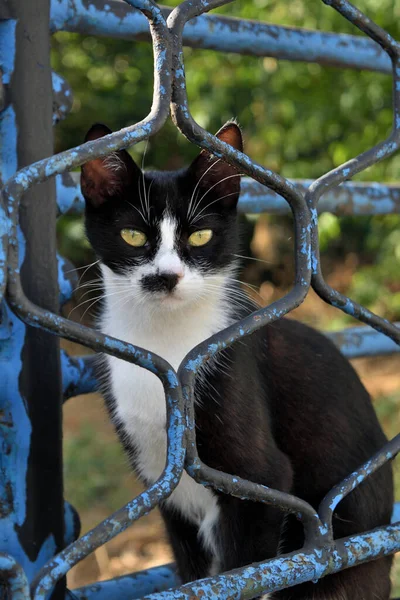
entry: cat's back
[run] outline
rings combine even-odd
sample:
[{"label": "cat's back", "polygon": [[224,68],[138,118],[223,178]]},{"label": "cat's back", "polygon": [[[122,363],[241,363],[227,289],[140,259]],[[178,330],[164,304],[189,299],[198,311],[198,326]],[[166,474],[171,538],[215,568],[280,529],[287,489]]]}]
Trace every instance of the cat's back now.
[{"label": "cat's back", "polygon": [[[279,447],[289,457],[301,483],[301,488],[296,491],[305,497],[311,488],[314,494],[325,493],[334,485],[360,466],[384,446],[387,440],[381,428],[369,395],[351,364],[327,337],[314,329],[292,319],[282,319],[266,327],[264,336],[259,334],[258,342],[263,349],[260,359],[263,363],[265,376],[268,380],[268,401],[273,433]],[[390,514],[392,501],[391,467],[387,465],[372,478],[368,485],[376,496],[378,512],[382,511]],[[371,507],[375,499],[371,498]]]}]

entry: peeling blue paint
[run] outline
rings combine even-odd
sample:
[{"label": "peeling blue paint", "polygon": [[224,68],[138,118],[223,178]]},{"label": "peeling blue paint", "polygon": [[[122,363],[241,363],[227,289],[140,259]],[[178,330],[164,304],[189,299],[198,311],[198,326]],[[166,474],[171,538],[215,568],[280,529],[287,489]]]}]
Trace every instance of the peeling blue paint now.
[{"label": "peeling blue paint", "polygon": [[170,370],[167,373],[167,377],[169,384],[171,388],[177,388],[179,385],[176,374],[174,371]]},{"label": "peeling blue paint", "polygon": [[203,358],[202,356],[198,356],[198,357],[192,360],[190,360],[186,363],[185,368],[186,370],[194,372],[197,372],[203,363]]},{"label": "peeling blue paint", "polygon": [[109,600],[113,598],[120,600],[134,600],[142,598],[146,595],[151,593],[155,590],[162,591],[179,585],[179,580],[177,576],[173,565],[165,565],[118,578],[112,580],[97,582],[82,588],[74,589],[73,592],[77,600]]},{"label": "peeling blue paint", "polygon": [[[318,209],[310,208],[312,219],[312,224],[317,224],[318,213],[331,212],[340,216],[351,215],[400,214],[400,186],[375,183],[346,182],[341,185],[323,194],[318,203]],[[241,191],[238,208],[240,213],[258,214],[264,212],[283,215],[290,213],[290,206],[284,198],[260,183],[244,176],[241,180]],[[79,181],[80,173],[65,173],[56,177],[58,210],[62,214],[81,214],[84,209],[84,200],[81,194]],[[308,189],[312,182],[308,180],[288,180],[294,189],[303,194]]]},{"label": "peeling blue paint", "polygon": [[58,261],[58,282],[60,293],[60,304],[61,306],[71,299],[74,291],[78,283],[78,278],[76,270],[73,269],[71,263],[64,258],[58,255],[57,259]]},{"label": "peeling blue paint", "polygon": [[[345,356],[349,358],[353,358],[391,354],[399,352],[400,348],[398,344],[382,333],[380,333],[367,326],[362,326],[347,329],[337,332],[329,333],[328,337],[338,346]],[[400,328],[400,323],[395,323],[396,326]]]},{"label": "peeling blue paint", "polygon": [[[222,52],[231,52],[261,56],[270,56],[288,60],[317,62],[345,67],[376,70],[391,74],[391,66],[389,58],[380,47],[369,39],[350,35],[329,33],[277,26],[266,23],[226,18],[222,19],[215,15],[202,15],[189,21],[185,27],[183,39],[183,45],[213,49]],[[132,40],[149,32],[146,19],[137,11],[126,8],[124,12],[120,7],[116,11],[116,2],[111,2],[103,7],[80,0],[66,1],[52,1],[51,20],[51,31],[62,30],[81,32],[94,35],[105,35]],[[169,14],[167,8],[163,14]]]},{"label": "peeling blue paint", "polygon": [[52,72],[53,101],[53,123],[54,125],[65,118],[72,108],[72,101],[73,101],[71,92],[65,80],[61,76],[54,72]]},{"label": "peeling blue paint", "polygon": [[379,555],[386,548],[394,549],[398,547],[399,526],[390,526],[385,529],[380,529],[361,535],[351,537],[344,541],[338,541],[335,546],[327,546],[323,548],[309,551],[301,551],[246,567],[234,570],[224,574],[185,585],[172,591],[146,596],[146,600],[189,600],[196,598],[218,599],[225,597],[240,599],[245,593],[247,597],[252,597],[261,593],[269,593],[308,581],[316,581],[329,573],[338,571],[345,566],[350,566],[357,561],[365,562]]},{"label": "peeling blue paint", "polygon": [[[9,217],[17,225],[17,210],[22,192],[34,184],[56,174],[59,213],[63,214],[83,211],[83,200],[76,186],[76,175],[63,172],[87,160],[133,144],[158,130],[167,117],[171,90],[170,69],[170,42],[174,44],[175,83],[172,110],[178,126],[188,139],[233,164],[262,183],[243,178],[239,211],[293,213],[297,236],[296,285],[284,298],[237,323],[193,349],[180,367],[178,376],[172,368],[152,353],[71,323],[59,316],[30,304],[15,284],[19,282],[19,266],[11,262],[9,273],[9,299],[18,315],[28,323],[130,361],[154,373],[163,382],[168,410],[168,446],[166,467],[159,481],[51,560],[38,572],[48,557],[54,555],[55,543],[51,537],[44,543],[34,564],[30,563],[17,544],[14,531],[0,528],[0,551],[5,545],[21,562],[29,580],[35,575],[34,598],[44,600],[57,580],[87,554],[149,511],[172,492],[181,477],[186,452],[188,473],[204,485],[245,498],[267,501],[293,512],[305,525],[307,550],[182,587],[176,591],[159,594],[157,598],[188,598],[200,593],[207,598],[249,596],[306,581],[315,581],[332,571],[378,555],[399,550],[399,528],[388,528],[329,544],[329,518],[322,523],[314,508],[289,495],[221,473],[214,474],[196,457],[195,426],[191,412],[193,382],[197,370],[211,357],[240,338],[285,315],[303,301],[309,288],[310,270],[318,277],[318,242],[315,238],[318,211],[329,210],[339,214],[383,214],[400,211],[400,187],[371,184],[346,183],[332,190],[331,180],[351,176],[363,167],[363,158],[359,157],[336,169],[312,186],[321,196],[317,208],[311,203],[309,212],[304,197],[311,182],[287,180],[272,171],[254,163],[249,157],[227,146],[200,128],[192,119],[187,102],[182,48],[179,39],[184,23],[176,22],[170,36],[159,8],[147,0],[129,0],[130,4],[154,15],[156,90],[152,113],[143,122],[97,142],[78,147],[27,167],[8,183]],[[183,39],[190,44],[261,55],[268,49],[283,58],[291,58],[389,71],[390,60],[373,42],[365,38],[286,29],[269,25],[202,15],[196,18],[181,13],[188,21]],[[26,514],[20,508],[13,513],[14,487],[10,497],[4,476],[18,489],[19,500],[26,471],[30,431],[23,399],[18,394],[16,379],[21,367],[21,353],[25,327],[17,317],[7,310],[3,315],[0,337],[0,364],[7,363],[10,382],[0,395],[0,442],[2,446],[0,456],[0,508],[20,521]],[[100,7],[90,0],[52,0],[52,27],[133,38],[148,29],[147,20],[138,12],[112,0]],[[69,357],[63,352],[62,361],[64,398],[93,390],[96,383],[93,372],[93,357]],[[395,438],[381,453],[347,478],[327,496],[327,507],[332,512],[343,497],[377,468],[396,454],[398,442]],[[348,354],[370,352],[372,347],[393,351],[387,336],[365,329],[331,334],[332,339]],[[15,116],[9,106],[0,117],[0,131],[2,139],[3,181],[11,177],[16,169],[16,138]],[[124,582],[107,582],[76,592],[78,599],[125,593],[133,600],[132,578],[125,578]],[[12,71],[15,21],[0,22],[0,56],[6,63],[4,80],[9,82]],[[372,323],[374,315],[332,289],[328,301],[349,314]],[[20,249],[19,261],[23,258],[24,244],[22,237],[16,241],[7,216],[3,214],[0,224],[0,234],[10,235],[10,254],[15,262],[15,250]],[[53,92],[63,95],[57,109],[61,116],[67,112],[71,94],[65,83],[53,75]],[[330,4],[366,29],[361,13],[344,0],[325,0]],[[60,299],[62,303],[71,296],[74,285],[66,276],[65,262],[59,260]],[[398,148],[397,140],[390,138],[374,150],[376,159],[386,158]],[[66,543],[75,538],[73,509],[65,504]],[[185,5],[187,10],[208,10],[220,4],[220,0],[198,0]],[[394,334],[389,322],[376,318],[373,324],[381,332]],[[6,248],[0,247],[0,291],[6,280],[1,268],[5,264]],[[382,34],[382,43],[399,50],[389,36]],[[17,568],[15,581],[23,588],[25,584]],[[8,476],[16,462],[23,468]],[[25,589],[21,596],[18,600],[28,599]],[[151,573],[146,580],[156,582]],[[168,571],[168,582],[175,581]]]},{"label": "peeling blue paint", "polygon": [[62,383],[64,400],[75,396],[94,392],[97,387],[97,382],[95,376],[94,369],[95,355],[90,355],[81,357],[77,356],[70,356],[62,349],[61,354]]}]

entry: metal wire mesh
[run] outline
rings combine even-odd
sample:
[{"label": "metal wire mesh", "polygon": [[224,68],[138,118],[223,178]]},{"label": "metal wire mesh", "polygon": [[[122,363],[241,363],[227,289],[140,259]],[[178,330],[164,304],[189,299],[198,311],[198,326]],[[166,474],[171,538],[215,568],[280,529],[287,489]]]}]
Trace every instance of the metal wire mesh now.
[{"label": "metal wire mesh", "polygon": [[[234,149],[200,127],[191,116],[187,97],[182,48],[184,26],[191,19],[224,4],[230,0],[187,0],[167,15],[150,0],[126,0],[130,5],[140,11],[149,22],[154,52],[154,88],[153,103],[148,116],[139,123],[113,134],[35,163],[17,172],[4,186],[0,257],[0,297],[4,293],[14,313],[24,322],[92,349],[110,354],[146,369],[159,378],[164,388],[167,408],[168,436],[167,464],[159,480],[140,495],[53,558],[38,572],[32,585],[32,598],[45,599],[53,587],[76,563],[147,513],[174,490],[184,469],[201,484],[238,497],[272,504],[295,515],[304,524],[305,544],[303,550],[180,587],[176,590],[145,596],[149,598],[252,598],[263,592],[274,591],[303,582],[318,579],[328,574],[400,549],[400,523],[341,540],[332,540],[332,512],[339,502],[368,476],[397,454],[400,449],[400,435],[394,439],[377,454],[332,490],[317,510],[299,498],[213,469],[201,462],[197,453],[194,417],[194,381],[199,369],[212,357],[245,336],[284,316],[302,303],[311,286],[323,300],[369,325],[400,344],[400,327],[372,313],[327,285],[320,267],[317,208],[322,197],[343,182],[373,164],[390,156],[398,150],[400,137],[400,45],[346,0],[323,0],[380,45],[391,61],[393,76],[393,131],[386,140],[323,176],[304,189],[256,163],[247,155]],[[295,279],[292,289],[280,300],[254,313],[195,347],[185,358],[177,372],[161,357],[73,322],[33,304],[24,292],[19,269],[18,217],[21,198],[26,191],[36,184],[63,173],[89,160],[132,145],[155,134],[168,118],[170,106],[173,122],[188,140],[234,166],[241,172],[286,200],[293,215],[295,246]],[[65,397],[94,384],[89,369],[90,359],[70,359],[64,355],[63,360],[77,372],[65,385]],[[9,582],[12,598],[28,598],[26,578],[8,556],[0,556],[0,570]]]}]

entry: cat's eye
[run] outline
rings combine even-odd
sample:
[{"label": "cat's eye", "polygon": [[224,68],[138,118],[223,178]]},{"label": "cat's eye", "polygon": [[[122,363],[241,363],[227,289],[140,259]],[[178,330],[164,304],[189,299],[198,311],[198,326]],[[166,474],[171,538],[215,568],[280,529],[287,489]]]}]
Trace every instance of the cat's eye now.
[{"label": "cat's eye", "polygon": [[138,230],[130,229],[126,228],[121,230],[120,234],[123,240],[128,244],[134,247],[142,247],[146,244],[147,240],[146,235],[142,232]]},{"label": "cat's eye", "polygon": [[196,247],[204,246],[206,244],[212,239],[213,233],[211,229],[205,229],[203,230],[198,230],[191,234],[188,240],[189,245]]}]

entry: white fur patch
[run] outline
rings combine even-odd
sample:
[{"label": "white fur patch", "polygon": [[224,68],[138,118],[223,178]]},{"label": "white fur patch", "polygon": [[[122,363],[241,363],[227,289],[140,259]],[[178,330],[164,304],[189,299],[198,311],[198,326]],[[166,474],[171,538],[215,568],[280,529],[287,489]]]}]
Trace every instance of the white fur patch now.
[{"label": "white fur patch", "polygon": [[171,217],[165,216],[160,224],[161,243],[154,260],[154,265],[160,273],[173,273],[181,277],[184,273],[184,266],[175,249],[176,239],[177,222]]},{"label": "white fur patch", "polygon": [[[143,274],[154,273],[163,260],[167,260],[170,268],[175,268],[174,241],[176,225],[168,218],[161,223],[161,240],[160,248],[152,264],[144,264],[125,276],[115,274],[107,267],[102,265],[105,290],[105,309],[101,319],[101,328],[104,333],[157,353],[169,362],[176,371],[189,350],[215,333],[229,325],[231,321],[224,298],[225,275],[202,276],[199,272],[181,262],[182,272],[181,279],[177,287],[177,298],[173,309],[162,299],[152,301],[141,291],[140,280]],[[107,356],[110,372],[111,391],[116,401],[116,415],[137,451],[137,468],[140,475],[153,483],[160,475],[166,463],[166,408],[162,384],[152,373],[114,357]],[[184,473],[179,485],[166,502],[171,505],[189,520],[199,526],[199,536],[205,546],[215,552],[214,527],[220,517],[217,499],[214,493],[196,482]],[[121,304],[119,297],[121,286],[125,286],[127,299]],[[201,292],[206,280],[213,284]]]}]

